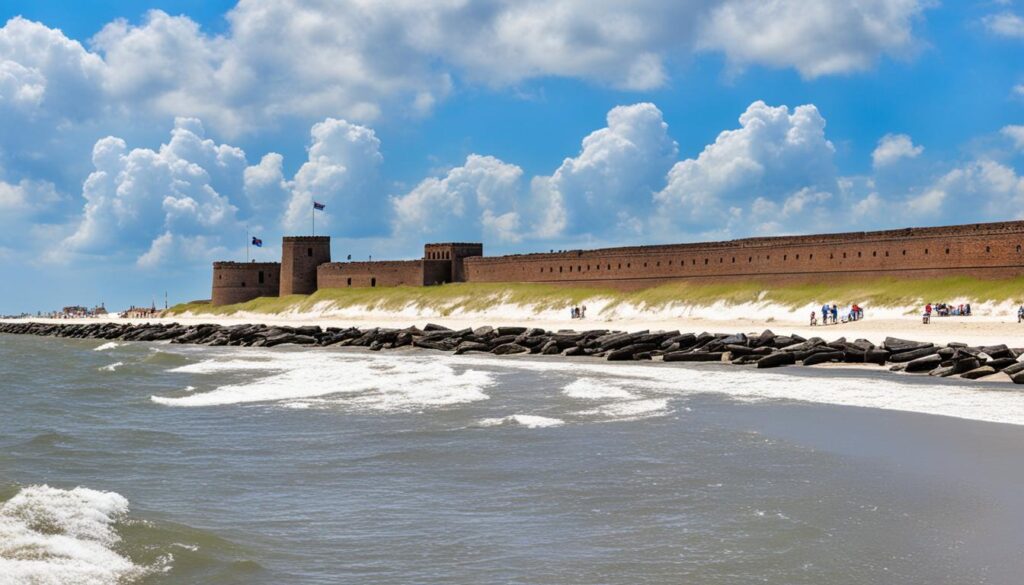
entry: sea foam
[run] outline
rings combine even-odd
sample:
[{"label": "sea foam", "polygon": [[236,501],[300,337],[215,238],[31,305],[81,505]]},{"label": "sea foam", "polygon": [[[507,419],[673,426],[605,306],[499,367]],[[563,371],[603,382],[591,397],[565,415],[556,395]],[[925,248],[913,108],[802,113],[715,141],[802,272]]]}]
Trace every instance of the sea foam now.
[{"label": "sea foam", "polygon": [[517,414],[508,416],[499,418],[490,418],[484,419],[479,422],[479,426],[485,427],[500,426],[519,426],[527,428],[544,428],[564,425],[564,421],[560,419],[535,415]]},{"label": "sea foam", "polygon": [[57,489],[44,485],[23,487],[15,496],[0,505],[0,585],[103,585],[125,582],[142,576],[150,570],[137,565],[114,550],[121,540],[115,529],[115,524],[125,519],[128,512],[128,501],[119,494],[78,487],[70,490]]},{"label": "sea foam", "polygon": [[94,347],[94,351],[104,351],[116,348],[120,346],[121,344],[112,341],[103,344],[95,348]]},{"label": "sea foam", "polygon": [[[885,373],[885,377],[842,373],[828,374],[821,372],[767,372],[732,366],[589,363],[573,362],[570,368],[564,361],[523,358],[500,359],[459,356],[451,356],[450,361],[464,365],[479,364],[481,360],[512,369],[568,374],[580,378],[595,378],[612,387],[627,388],[644,399],[667,398],[670,402],[662,412],[670,412],[671,399],[705,393],[725,394],[741,401],[767,401],[790,400],[921,413],[989,422],[1024,425],[1024,393],[1013,391],[1013,386],[949,380],[944,383],[929,383]],[[632,418],[628,411],[645,405],[630,406],[624,401],[622,407],[602,409],[605,415],[619,409],[624,418]],[[601,410],[591,409],[590,414],[601,414]],[[562,390],[567,394],[571,383]]]},{"label": "sea foam", "polygon": [[252,372],[255,378],[245,382],[221,386],[209,392],[197,392],[182,396],[153,396],[152,401],[162,405],[196,407],[263,402],[280,402],[284,406],[295,408],[341,406],[366,410],[395,411],[444,406],[488,399],[484,390],[494,384],[494,378],[488,373],[471,369],[459,372],[449,364],[422,356],[392,356],[315,352],[252,352],[248,355],[237,356],[224,360],[208,360],[170,370],[179,373],[212,374],[227,372]]}]

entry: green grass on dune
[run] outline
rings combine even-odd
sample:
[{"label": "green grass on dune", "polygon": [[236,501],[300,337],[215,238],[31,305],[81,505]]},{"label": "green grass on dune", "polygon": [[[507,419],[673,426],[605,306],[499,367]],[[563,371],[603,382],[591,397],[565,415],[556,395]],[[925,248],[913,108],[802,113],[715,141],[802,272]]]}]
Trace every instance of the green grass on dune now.
[{"label": "green grass on dune", "polygon": [[637,291],[625,292],[596,287],[570,287],[539,284],[493,283],[461,283],[427,287],[400,287],[325,289],[310,295],[293,295],[285,297],[263,297],[245,303],[215,307],[206,302],[193,302],[174,306],[166,312],[172,316],[184,313],[222,315],[246,312],[271,314],[308,311],[325,302],[339,308],[364,307],[368,310],[396,311],[408,308],[436,311],[444,316],[458,311],[483,312],[496,305],[508,304],[530,307],[533,311],[557,310],[599,299],[610,301],[605,310],[627,305],[653,310],[678,302],[704,307],[719,302],[729,305],[760,301],[796,308],[812,303],[834,302],[843,305],[862,303],[876,307],[914,306],[923,302],[940,302],[967,298],[973,302],[996,301],[1022,302],[1024,298],[1024,277],[1004,280],[980,280],[967,277],[950,277],[939,279],[918,280],[883,278],[861,281],[768,285],[754,281],[716,284],[672,283]]}]

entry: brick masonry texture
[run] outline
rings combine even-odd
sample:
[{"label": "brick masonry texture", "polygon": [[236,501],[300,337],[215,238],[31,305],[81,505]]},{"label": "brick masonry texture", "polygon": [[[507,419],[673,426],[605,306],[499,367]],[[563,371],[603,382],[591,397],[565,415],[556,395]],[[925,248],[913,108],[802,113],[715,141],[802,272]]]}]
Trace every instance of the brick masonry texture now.
[{"label": "brick masonry texture", "polygon": [[278,296],[279,292],[281,264],[277,263],[216,262],[213,266],[212,305],[234,304],[248,301],[258,297]]},{"label": "brick masonry texture", "polygon": [[309,236],[305,237],[284,237],[282,247],[281,282],[280,295],[285,296],[293,294],[311,294],[317,290],[317,267],[322,264],[330,262],[330,238],[326,236]]},{"label": "brick masonry texture", "polygon": [[[420,286],[454,282],[518,282],[637,289],[677,281],[706,283],[743,280],[770,283],[849,280],[884,276],[926,278],[957,275],[984,278],[1005,278],[1024,274],[1024,221],[866,232],[744,239],[719,242],[614,248],[486,257],[480,243],[426,244],[422,260],[330,263],[329,238],[284,238],[280,294],[313,293],[316,289],[383,286]],[[231,263],[216,263],[215,268],[214,304],[218,304],[216,266]]]}]

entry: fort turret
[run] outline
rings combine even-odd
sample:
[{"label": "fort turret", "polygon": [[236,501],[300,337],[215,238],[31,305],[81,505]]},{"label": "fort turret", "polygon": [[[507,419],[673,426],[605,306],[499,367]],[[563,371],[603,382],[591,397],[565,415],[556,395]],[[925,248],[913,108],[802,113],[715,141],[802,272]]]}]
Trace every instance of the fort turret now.
[{"label": "fort turret", "polygon": [[317,282],[317,267],[322,264],[329,263],[331,259],[330,242],[330,236],[294,236],[283,238],[282,251],[280,295],[284,296],[294,294],[312,294],[318,289]]}]

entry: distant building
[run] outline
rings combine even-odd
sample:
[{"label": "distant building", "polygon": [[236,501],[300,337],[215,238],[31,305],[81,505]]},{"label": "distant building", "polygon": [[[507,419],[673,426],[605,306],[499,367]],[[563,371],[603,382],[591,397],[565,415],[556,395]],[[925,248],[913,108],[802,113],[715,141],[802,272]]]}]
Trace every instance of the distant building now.
[{"label": "distant building", "polygon": [[996,278],[1024,275],[1024,221],[863,232],[739,239],[731,241],[625,247],[484,257],[482,243],[426,243],[422,259],[401,261],[330,262],[330,237],[284,237],[281,263],[214,262],[213,269],[212,304],[219,305],[238,303],[265,296],[314,293],[317,289],[400,286],[424,286],[454,282],[507,283],[532,283],[615,288],[624,290],[645,288],[671,282],[719,283],[728,281],[785,282],[832,282],[870,277],[921,278],[961,275]]}]

